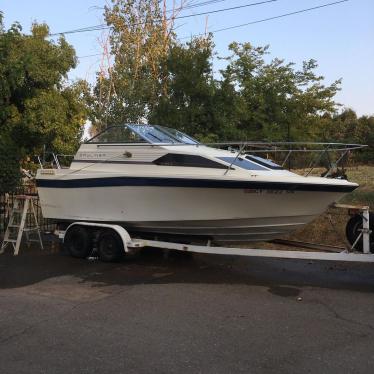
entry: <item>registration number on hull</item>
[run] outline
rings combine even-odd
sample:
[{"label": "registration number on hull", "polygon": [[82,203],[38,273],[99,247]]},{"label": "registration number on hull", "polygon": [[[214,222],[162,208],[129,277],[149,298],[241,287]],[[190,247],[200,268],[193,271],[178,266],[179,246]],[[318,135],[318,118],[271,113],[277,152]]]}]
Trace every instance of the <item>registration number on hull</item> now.
[{"label": "registration number on hull", "polygon": [[293,193],[296,191],[290,190],[285,190],[267,189],[243,189],[244,193],[255,194],[288,194]]}]

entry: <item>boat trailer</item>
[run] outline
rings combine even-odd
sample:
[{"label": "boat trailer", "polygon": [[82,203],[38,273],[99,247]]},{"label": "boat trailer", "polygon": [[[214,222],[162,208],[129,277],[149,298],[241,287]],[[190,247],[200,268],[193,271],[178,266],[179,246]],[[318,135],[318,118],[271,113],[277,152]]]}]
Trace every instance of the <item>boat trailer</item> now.
[{"label": "boat trailer", "polygon": [[[373,240],[371,236],[369,207],[335,204],[336,208],[347,209],[351,212],[359,212],[362,219],[362,226],[356,228],[357,236],[350,248],[340,248],[338,253],[336,247],[330,248],[330,252],[316,250],[311,251],[303,250],[288,250],[253,248],[242,248],[214,246],[208,241],[206,245],[187,244],[172,242],[139,238],[132,238],[126,229],[119,225],[94,222],[75,222],[71,224],[63,231],[57,231],[59,238],[63,240],[65,246],[72,256],[84,258],[88,257],[92,254],[94,232],[96,239],[96,249],[100,259],[106,262],[116,261],[124,254],[133,253],[143,248],[147,247],[186,252],[205,254],[257,257],[314,260],[360,262],[374,262]],[[356,249],[361,239],[361,249]],[[325,250],[329,250],[327,246],[322,246]],[[314,245],[314,249],[318,248],[318,245]]]}]

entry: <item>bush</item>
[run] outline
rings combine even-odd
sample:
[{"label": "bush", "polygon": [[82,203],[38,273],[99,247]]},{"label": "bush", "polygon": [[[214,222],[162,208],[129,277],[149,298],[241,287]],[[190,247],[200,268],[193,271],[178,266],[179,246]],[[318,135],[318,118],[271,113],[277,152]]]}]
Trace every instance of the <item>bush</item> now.
[{"label": "bush", "polygon": [[4,139],[0,138],[0,194],[8,192],[13,192],[20,183],[21,179],[20,164],[20,159],[19,154],[16,147],[11,140]]}]

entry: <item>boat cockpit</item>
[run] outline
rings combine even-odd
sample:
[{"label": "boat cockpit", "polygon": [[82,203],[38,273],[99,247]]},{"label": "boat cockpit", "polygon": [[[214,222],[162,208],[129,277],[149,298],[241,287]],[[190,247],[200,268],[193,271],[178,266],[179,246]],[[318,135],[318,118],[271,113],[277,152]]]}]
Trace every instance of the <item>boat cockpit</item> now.
[{"label": "boat cockpit", "polygon": [[[178,130],[167,127],[156,125],[134,124],[123,124],[109,127],[86,142],[86,144],[117,144],[138,145],[179,146],[183,145],[192,146],[197,146],[202,145],[195,139]],[[257,156],[246,154],[236,156],[234,153],[216,149],[217,154],[201,154],[202,148],[198,154],[183,154],[179,152],[168,153],[153,161],[154,164],[162,166],[178,166],[223,169],[233,169],[237,168],[241,169],[261,171],[278,170],[282,170],[284,168],[268,159]]]}]

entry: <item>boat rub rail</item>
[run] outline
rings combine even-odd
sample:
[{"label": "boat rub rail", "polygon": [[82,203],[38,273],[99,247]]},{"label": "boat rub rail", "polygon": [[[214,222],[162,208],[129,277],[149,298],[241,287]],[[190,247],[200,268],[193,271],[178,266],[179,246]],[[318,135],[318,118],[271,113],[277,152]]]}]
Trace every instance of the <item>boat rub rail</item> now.
[{"label": "boat rub rail", "polygon": [[348,193],[356,189],[359,186],[352,184],[328,184],[306,183],[282,182],[245,181],[229,180],[196,179],[153,177],[108,177],[106,178],[59,179],[44,179],[42,178],[37,180],[37,186],[45,188],[84,188],[130,186],[172,187],[191,188],[216,188],[231,189],[260,190],[303,191],[338,192]]}]

